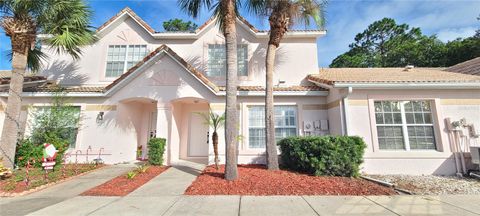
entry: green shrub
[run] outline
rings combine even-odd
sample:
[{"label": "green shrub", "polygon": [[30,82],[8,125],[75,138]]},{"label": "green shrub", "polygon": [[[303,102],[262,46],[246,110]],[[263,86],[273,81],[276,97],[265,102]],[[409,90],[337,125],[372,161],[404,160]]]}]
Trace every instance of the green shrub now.
[{"label": "green shrub", "polygon": [[31,130],[31,134],[17,144],[17,149],[15,159],[17,166],[24,167],[29,159],[32,158],[36,161],[35,166],[37,167],[41,166],[41,162],[44,143],[50,143],[59,151],[57,152],[55,169],[61,166],[63,156],[68,147],[74,144],[79,127],[80,119],[80,111],[78,107],[72,106],[67,103],[67,99],[61,89],[58,90],[53,97],[51,106],[41,107],[31,107],[30,111],[33,119],[29,124]]},{"label": "green shrub", "polygon": [[31,164],[36,167],[40,167],[41,165],[41,159],[43,155],[43,145],[39,144],[35,144],[29,139],[25,139],[18,142],[16,149],[15,162],[15,164],[20,167],[25,167],[29,159],[33,158],[35,160],[35,164]]},{"label": "green shrub", "polygon": [[282,166],[292,170],[310,173],[318,176],[323,175],[355,177],[359,175],[359,168],[363,160],[363,156],[366,145],[362,138],[354,136],[312,136],[308,137],[292,137],[283,139],[277,144],[280,145]]},{"label": "green shrub", "polygon": [[148,145],[148,160],[150,164],[155,165],[162,165],[163,163],[163,157],[165,149],[166,139],[160,138],[153,138],[149,140]]},{"label": "green shrub", "polygon": [[129,179],[133,179],[137,174],[137,172],[133,171],[129,171],[131,172],[128,172],[126,176],[128,180]]}]

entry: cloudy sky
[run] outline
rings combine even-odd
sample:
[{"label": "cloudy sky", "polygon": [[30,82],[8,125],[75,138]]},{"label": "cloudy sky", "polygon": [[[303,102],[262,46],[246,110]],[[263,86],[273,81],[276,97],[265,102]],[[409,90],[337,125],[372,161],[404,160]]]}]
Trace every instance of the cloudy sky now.
[{"label": "cloudy sky", "polygon": [[[420,27],[425,34],[430,35],[435,34],[443,41],[452,40],[459,37],[467,37],[473,35],[476,29],[480,29],[480,22],[476,19],[480,14],[480,1],[475,0],[350,0],[329,0],[326,9],[326,22],[327,36],[318,39],[318,54],[320,67],[327,67],[335,57],[348,50],[348,44],[352,43],[355,35],[363,30],[371,23],[385,17],[393,18],[399,23],[405,23],[415,27]],[[162,22],[171,18],[181,18],[187,20],[192,20],[177,8],[175,0],[132,0],[128,1],[108,0],[90,0],[89,3],[95,13],[91,24],[96,27],[100,25],[126,6],[130,7],[157,31],[162,31]],[[11,69],[11,64],[5,56],[10,47],[9,40],[0,30],[0,69]],[[244,16],[259,29],[269,29],[264,17],[255,17],[242,10]],[[211,16],[208,11],[204,11],[199,18],[192,21],[200,25]]]}]

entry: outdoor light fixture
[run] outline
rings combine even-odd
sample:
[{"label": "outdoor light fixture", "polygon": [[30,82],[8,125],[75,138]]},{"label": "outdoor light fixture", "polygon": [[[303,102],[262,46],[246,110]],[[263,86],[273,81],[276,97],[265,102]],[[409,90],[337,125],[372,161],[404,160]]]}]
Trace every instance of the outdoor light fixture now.
[{"label": "outdoor light fixture", "polygon": [[98,123],[102,122],[104,118],[104,112],[102,111],[97,114],[97,119],[96,117],[97,123]]}]

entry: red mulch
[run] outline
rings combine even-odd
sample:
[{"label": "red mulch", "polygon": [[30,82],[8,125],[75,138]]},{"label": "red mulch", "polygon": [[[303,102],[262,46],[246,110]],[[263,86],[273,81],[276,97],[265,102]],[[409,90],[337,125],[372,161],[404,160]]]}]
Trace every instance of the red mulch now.
[{"label": "red mulch", "polygon": [[[64,168],[62,167],[48,172],[48,181],[45,181],[45,172],[43,168],[37,167],[33,167],[29,169],[29,184],[27,185],[25,181],[25,168],[22,168],[13,172],[13,176],[7,179],[0,180],[0,193],[19,193],[43,186],[49,184],[54,184],[57,182],[65,180],[102,167],[105,165],[99,164],[100,165],[90,164],[67,164]],[[65,172],[65,178],[63,175],[63,168]]]},{"label": "red mulch", "polygon": [[146,183],[153,178],[165,171],[170,167],[162,166],[151,166],[143,173],[138,173],[133,179],[129,179],[126,177],[126,173],[119,176],[89,190],[82,193],[81,195],[86,196],[125,196]]},{"label": "red mulch", "polygon": [[282,170],[276,171],[268,171],[265,166],[255,165],[238,165],[239,178],[234,181],[224,180],[224,165],[217,171],[214,166],[208,166],[196,180],[189,187],[185,192],[186,195],[392,195],[396,194],[394,190],[359,178],[338,177],[324,176],[314,176]]}]

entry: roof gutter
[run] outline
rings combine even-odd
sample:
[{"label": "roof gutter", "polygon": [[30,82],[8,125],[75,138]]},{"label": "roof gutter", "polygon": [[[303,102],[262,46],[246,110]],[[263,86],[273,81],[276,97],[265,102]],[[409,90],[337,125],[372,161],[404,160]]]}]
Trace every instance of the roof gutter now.
[{"label": "roof gutter", "polygon": [[476,82],[463,82],[459,83],[335,83],[332,87],[339,88],[347,88],[349,87],[361,89],[383,89],[387,88],[392,89],[473,89],[480,89],[480,83]]}]

